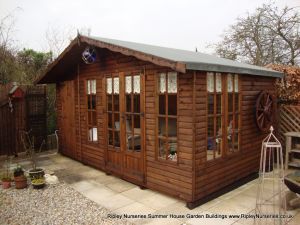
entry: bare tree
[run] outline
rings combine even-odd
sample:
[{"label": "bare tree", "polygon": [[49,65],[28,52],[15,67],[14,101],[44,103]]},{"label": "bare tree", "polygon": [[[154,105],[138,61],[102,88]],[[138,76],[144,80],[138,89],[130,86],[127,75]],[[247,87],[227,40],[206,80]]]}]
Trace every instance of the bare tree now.
[{"label": "bare tree", "polygon": [[300,60],[300,17],[298,12],[293,8],[286,7],[282,9],[279,9],[272,4],[270,5],[264,5],[256,10],[253,14],[249,14],[244,18],[238,18],[236,24],[233,25],[224,33],[222,42],[216,43],[215,50],[218,55],[222,57],[245,62],[261,66],[266,65],[271,63],[297,65]]}]

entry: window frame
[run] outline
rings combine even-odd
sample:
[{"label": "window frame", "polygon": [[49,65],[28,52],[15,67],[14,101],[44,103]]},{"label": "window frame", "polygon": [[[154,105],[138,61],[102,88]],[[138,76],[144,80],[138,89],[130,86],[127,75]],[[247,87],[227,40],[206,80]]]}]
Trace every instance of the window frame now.
[{"label": "window frame", "polygon": [[[87,128],[87,143],[92,144],[98,144],[99,140],[98,130],[97,113],[97,79],[93,78],[90,78],[85,80],[85,85],[86,105],[86,112],[87,118],[86,122]],[[95,102],[95,108],[89,108],[89,101],[91,105],[92,104],[92,100],[94,96]],[[92,89],[91,82],[94,81],[95,83],[95,93],[92,93]],[[94,138],[93,133],[94,135],[94,133],[93,129],[96,128],[96,140],[93,140]],[[92,129],[92,140],[90,138],[90,129]],[[89,91],[88,88],[89,82],[90,84],[90,93],[87,91]],[[95,122],[94,120],[93,118],[95,118]],[[90,122],[91,120],[91,124]]]},{"label": "window frame", "polygon": [[[179,73],[175,71],[167,70],[163,70],[161,71],[157,71],[156,75],[155,84],[155,93],[156,111],[156,115],[155,122],[156,120],[155,138],[156,142],[155,147],[155,156],[156,160],[157,160],[164,163],[169,163],[173,165],[178,165],[179,160],[178,143],[179,138],[178,137],[178,115],[179,109],[178,111],[179,99]],[[169,149],[169,143],[168,145],[169,135],[167,134],[168,130],[168,120],[170,119],[176,119],[176,145],[177,143],[176,150],[177,158],[176,160],[172,160],[168,159],[168,155],[170,154]],[[176,73],[176,79],[177,89],[176,93],[169,93],[168,90],[168,74],[170,73]],[[176,95],[176,111],[177,109],[176,115],[169,115],[168,112],[168,107],[169,99],[168,95],[172,94],[170,95]],[[160,139],[164,140],[167,144],[167,150],[165,159],[160,157],[159,156],[159,141]],[[165,92],[162,94],[159,92],[160,76],[163,72],[166,75]],[[159,133],[159,119],[162,118],[165,120],[165,124],[166,136],[160,136]],[[160,114],[159,111],[159,97],[162,95],[165,97],[165,114]]]}]

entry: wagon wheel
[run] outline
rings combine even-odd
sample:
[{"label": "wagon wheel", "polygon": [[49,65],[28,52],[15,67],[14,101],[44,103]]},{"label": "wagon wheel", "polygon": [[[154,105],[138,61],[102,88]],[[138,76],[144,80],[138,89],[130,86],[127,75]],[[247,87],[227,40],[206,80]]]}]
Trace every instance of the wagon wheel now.
[{"label": "wagon wheel", "polygon": [[256,123],[260,131],[268,131],[273,122],[275,111],[275,107],[274,109],[275,103],[275,97],[265,91],[261,91],[257,99],[256,104],[255,113],[256,119]]}]

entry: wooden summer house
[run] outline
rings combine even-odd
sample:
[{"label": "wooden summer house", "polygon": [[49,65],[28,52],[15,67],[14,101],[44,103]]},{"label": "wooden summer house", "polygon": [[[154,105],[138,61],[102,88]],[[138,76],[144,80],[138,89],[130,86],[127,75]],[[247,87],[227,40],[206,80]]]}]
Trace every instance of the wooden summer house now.
[{"label": "wooden summer house", "polygon": [[[217,195],[258,171],[261,142],[265,134],[261,130],[273,121],[273,111],[276,106],[273,95],[275,78],[281,77],[281,73],[268,69],[241,63],[201,53],[123,41],[79,35],[49,67],[47,71],[38,79],[36,83],[57,83],[57,104],[60,150],[62,154],[136,184],[142,187],[153,189],[184,200],[190,209]],[[259,97],[261,102],[257,103],[258,94],[263,90],[268,91]]]}]

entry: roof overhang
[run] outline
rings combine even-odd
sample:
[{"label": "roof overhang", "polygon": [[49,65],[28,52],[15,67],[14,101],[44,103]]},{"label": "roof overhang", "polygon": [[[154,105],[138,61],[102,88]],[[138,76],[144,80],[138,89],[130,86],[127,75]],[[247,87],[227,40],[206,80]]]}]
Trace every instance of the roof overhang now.
[{"label": "roof overhang", "polygon": [[35,82],[36,84],[49,83],[55,83],[62,78],[68,68],[75,68],[81,58],[81,54],[84,50],[87,45],[96,46],[94,47],[103,48],[129,56],[133,56],[141,60],[153,63],[153,64],[161,66],[170,68],[178,72],[185,73],[186,71],[186,67],[185,63],[174,61],[149,54],[124,47],[116,45],[102,41],[93,39],[86,36],[78,35],[69,45],[59,56],[55,61],[50,64],[46,70]]}]

